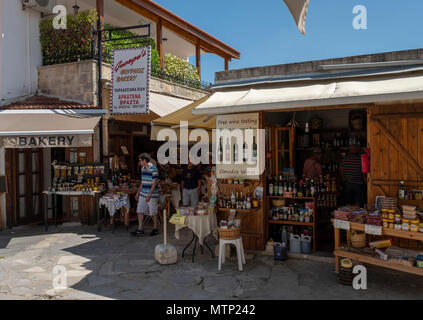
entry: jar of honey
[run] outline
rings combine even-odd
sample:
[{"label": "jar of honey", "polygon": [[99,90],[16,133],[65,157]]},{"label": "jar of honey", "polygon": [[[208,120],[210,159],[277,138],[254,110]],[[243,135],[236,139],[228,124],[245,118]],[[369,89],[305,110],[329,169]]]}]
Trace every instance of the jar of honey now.
[{"label": "jar of honey", "polygon": [[418,232],[419,230],[419,222],[421,221],[417,220],[412,220],[410,226],[410,231],[414,232]]},{"label": "jar of honey", "polygon": [[403,219],[402,222],[402,230],[407,231],[411,230],[410,229],[410,220],[406,219]]}]

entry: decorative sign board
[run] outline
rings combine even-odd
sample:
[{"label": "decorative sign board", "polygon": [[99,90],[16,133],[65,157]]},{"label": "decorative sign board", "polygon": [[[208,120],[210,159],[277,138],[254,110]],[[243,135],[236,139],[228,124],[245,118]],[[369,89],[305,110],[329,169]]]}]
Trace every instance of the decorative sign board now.
[{"label": "decorative sign board", "polygon": [[138,48],[119,49],[113,50],[112,75],[111,108],[111,114],[149,114],[149,88],[151,60],[151,47],[136,47]]}]

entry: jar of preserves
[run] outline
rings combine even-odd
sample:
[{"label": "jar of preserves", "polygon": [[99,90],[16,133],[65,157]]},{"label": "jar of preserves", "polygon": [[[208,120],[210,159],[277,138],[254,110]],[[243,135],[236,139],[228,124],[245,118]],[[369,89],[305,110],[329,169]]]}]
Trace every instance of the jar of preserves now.
[{"label": "jar of preserves", "polygon": [[407,231],[411,230],[410,229],[410,220],[406,219],[403,219],[402,222],[402,230]]},{"label": "jar of preserves", "polygon": [[422,221],[419,225],[419,232],[423,233],[423,223]]},{"label": "jar of preserves", "polygon": [[383,228],[389,228],[389,220],[387,219],[382,219],[383,223]]},{"label": "jar of preserves", "polygon": [[392,219],[388,220],[389,222],[389,229],[394,229],[394,227],[395,221]]},{"label": "jar of preserves", "polygon": [[421,221],[417,220],[412,220],[410,226],[410,231],[414,232],[418,232],[419,230],[419,222]]}]

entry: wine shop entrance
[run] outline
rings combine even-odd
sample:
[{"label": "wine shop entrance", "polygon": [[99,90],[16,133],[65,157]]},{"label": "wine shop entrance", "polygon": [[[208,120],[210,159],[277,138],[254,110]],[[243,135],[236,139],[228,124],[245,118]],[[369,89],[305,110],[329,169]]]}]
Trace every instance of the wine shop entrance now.
[{"label": "wine shop entrance", "polygon": [[355,205],[362,208],[367,206],[367,173],[369,169],[369,152],[367,148],[367,108],[350,108],[288,112],[272,112],[264,113],[264,126],[266,130],[266,169],[268,228],[268,240],[272,239],[275,242],[288,242],[291,237],[310,237],[313,250],[333,252],[334,232],[331,220],[335,209],[345,205]]}]

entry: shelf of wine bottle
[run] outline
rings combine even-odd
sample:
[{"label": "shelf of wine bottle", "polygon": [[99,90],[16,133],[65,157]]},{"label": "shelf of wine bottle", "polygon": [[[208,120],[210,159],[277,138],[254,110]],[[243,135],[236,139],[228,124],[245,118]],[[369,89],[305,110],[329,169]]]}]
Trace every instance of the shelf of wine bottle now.
[{"label": "shelf of wine bottle", "polygon": [[275,196],[266,196],[270,199],[287,199],[304,200],[313,200],[316,198],[312,197],[291,197]]},{"label": "shelf of wine bottle", "polygon": [[218,211],[223,212],[230,212],[231,210],[235,210],[239,213],[251,213],[255,212],[261,208],[244,209],[239,209],[223,208],[218,208]]},{"label": "shelf of wine bottle", "polygon": [[312,222],[309,223],[305,222],[291,221],[283,220],[268,220],[268,223],[271,224],[276,224],[291,225],[308,226],[313,227],[314,225],[314,223]]}]

